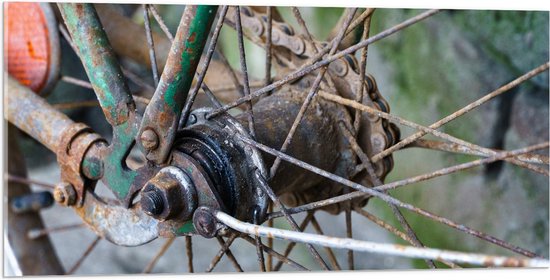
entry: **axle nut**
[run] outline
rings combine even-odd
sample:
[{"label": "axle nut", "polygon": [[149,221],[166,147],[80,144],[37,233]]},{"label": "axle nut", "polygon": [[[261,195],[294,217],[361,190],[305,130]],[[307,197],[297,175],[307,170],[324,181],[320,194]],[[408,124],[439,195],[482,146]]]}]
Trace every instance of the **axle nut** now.
[{"label": "axle nut", "polygon": [[76,192],[72,184],[65,182],[61,182],[55,186],[54,192],[53,194],[55,201],[63,205],[67,206],[71,206],[75,204],[76,202]]},{"label": "axle nut", "polygon": [[174,219],[179,220],[187,220],[191,219],[193,212],[197,206],[197,194],[194,186],[189,177],[185,172],[178,168],[173,166],[169,166],[162,169],[147,183],[141,192],[141,208],[147,214],[157,219],[162,220]]}]

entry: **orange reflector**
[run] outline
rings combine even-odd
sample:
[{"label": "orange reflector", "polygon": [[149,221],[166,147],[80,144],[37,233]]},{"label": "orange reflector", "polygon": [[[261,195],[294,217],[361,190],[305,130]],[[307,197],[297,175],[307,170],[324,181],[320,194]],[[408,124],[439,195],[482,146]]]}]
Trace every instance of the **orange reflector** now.
[{"label": "orange reflector", "polygon": [[5,30],[4,43],[4,56],[7,60],[8,72],[22,84],[27,86],[35,92],[39,93],[45,89],[57,75],[59,60],[59,40],[56,32],[53,37],[51,34],[58,31],[49,29],[56,28],[55,20],[49,6],[43,6],[39,3],[11,3],[5,3],[4,10],[4,26]]}]

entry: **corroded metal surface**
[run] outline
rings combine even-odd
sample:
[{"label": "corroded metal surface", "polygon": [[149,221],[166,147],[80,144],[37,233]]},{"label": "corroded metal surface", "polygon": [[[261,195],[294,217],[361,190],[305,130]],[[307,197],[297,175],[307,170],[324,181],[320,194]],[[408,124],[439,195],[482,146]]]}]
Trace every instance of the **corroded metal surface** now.
[{"label": "corroded metal surface", "polygon": [[[148,130],[152,130],[158,137],[158,146],[154,148],[143,147],[147,159],[158,164],[165,163],[174,140],[182,109],[190,88],[208,36],[209,31],[216,13],[217,6],[186,6],[186,7],[176,34],[157,88],[154,95],[146,109],[140,126],[139,135]],[[141,137],[135,140],[141,145]]]}]

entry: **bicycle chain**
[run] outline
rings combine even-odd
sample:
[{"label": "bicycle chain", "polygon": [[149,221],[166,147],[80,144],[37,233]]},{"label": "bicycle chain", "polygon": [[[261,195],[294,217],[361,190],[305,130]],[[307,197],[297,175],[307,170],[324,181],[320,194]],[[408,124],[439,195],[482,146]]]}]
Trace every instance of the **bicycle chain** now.
[{"label": "bicycle chain", "polygon": [[[304,35],[295,33],[293,28],[288,24],[272,19],[272,34],[273,56],[276,62],[274,66],[279,76],[283,76],[292,70],[298,69],[295,65],[302,65],[316,55],[318,51],[326,47],[328,43],[316,41],[312,42]],[[361,79],[357,60],[351,55],[347,55],[342,58],[332,62],[328,68],[328,72],[338,94],[346,98],[354,100],[359,93],[357,86],[361,81],[365,82],[362,103],[389,114],[391,108],[379,91],[374,77],[368,73],[366,79]],[[393,145],[399,141],[400,136],[399,129],[393,124],[377,116],[370,116],[365,113],[361,113],[361,123],[369,123],[369,129],[360,129],[356,135],[358,143],[371,143],[370,150],[365,151],[370,156],[374,155]],[[242,26],[246,27],[243,31],[246,37],[261,47],[265,47],[265,37],[268,28],[267,23],[268,18],[266,14],[256,9],[248,7],[241,7],[241,16]],[[376,175],[383,180],[385,176],[393,167],[393,159],[390,155],[374,163]],[[310,88],[313,83],[314,76],[309,74],[293,82],[303,88]],[[230,8],[226,16],[226,23],[234,27],[235,9]]]}]

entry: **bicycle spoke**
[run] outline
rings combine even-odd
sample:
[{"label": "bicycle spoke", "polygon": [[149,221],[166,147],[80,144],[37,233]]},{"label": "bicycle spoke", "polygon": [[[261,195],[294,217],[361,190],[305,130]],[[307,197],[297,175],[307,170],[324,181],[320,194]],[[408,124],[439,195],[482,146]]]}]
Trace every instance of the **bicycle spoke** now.
[{"label": "bicycle spoke", "polygon": [[[358,102],[362,102],[364,94],[365,86],[365,81],[364,81],[367,71],[366,71],[368,51],[368,46],[364,47],[366,48],[361,49],[360,60],[359,75],[360,79],[357,86],[357,90],[356,101]],[[368,8],[372,10],[372,12],[370,12],[370,16],[367,17],[364,22],[364,27],[363,33],[361,39],[363,41],[368,39],[370,34],[370,26],[374,9]],[[361,110],[355,110],[354,121],[353,125],[355,133],[359,132],[359,128],[361,121]]]},{"label": "bicycle spoke", "polygon": [[204,82],[202,85],[202,88],[205,93],[215,108],[219,108],[223,106],[223,104],[218,100],[214,94],[208,87]]},{"label": "bicycle spoke", "polygon": [[150,11],[153,15],[159,26],[166,36],[170,41],[171,42],[173,42],[174,38],[172,34],[169,30],[164,21],[160,15],[158,11],[154,5],[150,4],[151,5],[148,5]]},{"label": "bicycle spoke", "polygon": [[99,102],[96,100],[89,100],[87,101],[82,101],[63,103],[59,103],[51,104],[55,109],[62,110],[73,109],[85,107],[95,107],[99,106]]},{"label": "bicycle spoke", "polygon": [[190,236],[185,236],[186,253],[188,262],[188,272],[190,273],[194,273],[193,258],[192,239],[192,237]]},{"label": "bicycle spoke", "polygon": [[[280,208],[285,218],[293,229],[296,231],[300,231],[299,227],[293,217],[288,214],[285,206],[284,206],[268,184],[265,178],[257,168],[254,173],[256,178],[260,184],[261,190],[274,202],[276,206]],[[307,249],[313,257],[319,264],[322,268],[326,270],[330,270],[328,266],[324,261],[315,248],[310,244],[306,244]]]},{"label": "bicycle spoke", "polygon": [[86,81],[72,77],[63,75],[61,78],[62,81],[75,85],[85,88],[89,89],[93,89],[92,85],[87,81]]},{"label": "bicycle spoke", "polygon": [[[443,139],[456,144],[462,145],[475,150],[492,155],[497,154],[494,151],[457,138],[450,135],[415,123],[404,119],[400,117],[377,110],[352,100],[340,97],[336,95],[323,92],[320,91],[318,95],[327,100],[343,105],[358,109],[373,115],[386,119],[390,121],[399,123],[406,126],[428,133],[432,134]],[[512,158],[505,158],[504,160],[527,169],[544,175],[549,176],[548,170],[519,161]]]},{"label": "bicycle spoke", "polygon": [[[313,216],[313,212],[311,211],[310,211],[299,226],[301,232],[302,230],[302,233],[310,222]],[[289,256],[296,244],[296,242],[290,242],[285,249],[283,254],[285,258]],[[274,267],[273,271],[279,271],[283,263],[284,262],[280,260]],[[268,220],[273,222],[273,219]]]},{"label": "bicycle spoke", "polygon": [[159,251],[147,265],[143,271],[142,272],[143,274],[147,274],[151,272],[154,268],[159,259],[160,259],[170,247],[175,239],[175,237],[171,237],[165,242]]},{"label": "bicycle spoke", "polygon": [[222,239],[222,241],[221,248],[212,260],[209,266],[205,272],[210,272],[214,269],[221,259],[228,249],[229,247],[237,237],[237,235],[233,233],[224,243]]},{"label": "bicycle spoke", "polygon": [[225,253],[227,257],[231,262],[235,268],[237,272],[244,272],[234,256],[230,249],[229,248],[230,246],[231,245],[224,242],[223,238],[218,236],[216,238],[221,247],[224,248]]},{"label": "bicycle spoke", "polygon": [[[284,160],[305,169],[342,184],[360,191],[358,196],[366,194],[376,197],[384,201],[406,209],[426,217],[457,229],[484,240],[528,257],[533,257],[537,255],[527,250],[511,244],[497,238],[456,223],[448,219],[441,217],[422,209],[401,201],[381,192],[387,190],[387,185],[383,185],[373,188],[368,188],[344,178],[316,167],[268,147],[249,138],[237,136],[244,142],[274,156],[279,156]],[[550,143],[546,142],[541,144],[505,153],[500,154],[495,158],[503,158],[534,150],[548,147]],[[327,204],[323,205],[324,206],[335,203],[337,197],[353,197],[354,192],[325,200]],[[285,211],[281,211],[284,216],[289,216],[290,212],[285,207]],[[320,205],[317,201],[314,205]]]},{"label": "bicycle spoke", "polygon": [[[265,70],[264,86],[268,86],[272,81],[271,77],[272,59],[272,7],[268,6],[266,9],[267,21],[266,36],[265,49],[266,53]],[[270,265],[271,264],[269,260],[268,262],[268,269]],[[268,258],[271,258],[271,255],[269,255]]]},{"label": "bicycle spoke", "polygon": [[[341,271],[341,268],[331,248],[329,247],[323,247],[325,250],[333,267],[334,271],[335,270]],[[325,235],[320,225],[316,219],[314,215],[312,215],[311,222],[311,223],[317,234],[321,235]]]},{"label": "bicycle spoke", "polygon": [[[276,257],[276,258],[292,267],[296,268],[296,269],[304,271],[308,271],[309,270],[296,262],[290,259],[289,258],[278,253],[269,247],[264,245],[262,245],[264,251],[270,255]],[[244,236],[241,238],[253,245],[255,245],[254,240],[254,239],[248,236]]]},{"label": "bicycle spoke", "polygon": [[[399,31],[431,16],[439,12],[439,10],[429,10],[405,21],[397,25],[379,33],[369,38],[343,50],[316,62],[312,64],[306,64],[293,72],[292,72],[281,79],[268,86],[262,88],[247,96],[242,97],[230,103],[219,109],[215,110],[208,115],[207,118],[211,118],[230,109],[238,106],[282,86],[295,79],[301,77],[334,61],[341,58],[346,55],[351,54],[364,47],[389,36]],[[318,52],[318,60],[321,56],[322,52]]]},{"label": "bicycle spoke", "polygon": [[217,22],[211,38],[209,46],[202,65],[197,77],[197,81],[191,91],[182,111],[182,116],[180,122],[181,125],[185,125],[189,117],[190,112],[200,88],[202,87],[206,74],[216,47],[220,32],[223,25],[224,21],[228,8],[228,6],[223,6],[219,13]]},{"label": "bicycle spoke", "polygon": [[80,266],[84,260],[88,257],[91,252],[96,246],[101,239],[102,238],[98,236],[87,248],[83,254],[76,262],[67,272],[66,274],[69,275],[74,274],[74,273]]},{"label": "bicycle spoke", "polygon": [[[296,7],[292,7],[291,9],[296,20],[302,29],[303,30],[303,34],[305,35],[307,40],[309,40],[312,44],[315,53],[318,53],[318,49],[316,44],[308,28],[307,27],[305,22],[301,15],[300,10]],[[348,25],[343,25],[343,29],[347,30]]]},{"label": "bicycle spoke", "polygon": [[52,233],[57,233],[66,231],[74,229],[83,228],[85,224],[81,223],[77,223],[79,224],[73,224],[61,226],[45,228],[41,229],[32,229],[27,232],[27,237],[30,239],[37,239],[48,235]]},{"label": "bicycle spoke", "polygon": [[[262,240],[261,242],[261,237],[255,236],[255,242],[257,255],[257,259],[259,264],[259,267],[261,272],[265,272],[266,270]],[[255,208],[253,211],[253,220],[255,224],[259,224],[260,223],[259,218],[260,212],[258,212],[259,208]]]},{"label": "bicycle spoke", "polygon": [[156,53],[155,53],[153,37],[150,25],[150,18],[149,13],[148,4],[143,4],[142,6],[143,10],[144,24],[149,51],[151,66],[153,77],[153,79],[155,87],[157,87],[159,82],[159,77],[157,64],[156,59]]},{"label": "bicycle spoke", "polygon": [[[346,229],[346,237],[349,238],[353,238],[352,229],[352,222],[351,209],[349,209],[349,204],[348,202],[348,206],[345,211]],[[355,270],[354,259],[354,254],[353,250],[348,250],[347,255],[348,269],[351,270]]]},{"label": "bicycle spoke", "polygon": [[[305,114],[311,102],[317,93],[321,82],[325,74],[329,67],[324,67],[320,69],[320,70],[316,77],[316,78],[297,115],[281,147],[280,151],[284,153],[287,149],[291,142],[295,133]],[[350,24],[357,9],[355,7],[348,15],[344,23],[344,27],[339,32],[335,40],[329,53],[329,56],[334,54],[337,50],[340,43],[344,36],[345,32]],[[276,158],[270,169],[270,177],[273,178],[281,162],[281,158]]]},{"label": "bicycle spoke", "polygon": [[[271,254],[268,254],[266,259],[267,265],[266,270],[269,271],[273,271],[273,260]],[[267,247],[273,248],[273,239],[268,237],[267,240]],[[268,208],[268,212],[273,212],[273,203],[271,202],[269,202]],[[272,219],[267,221],[267,226],[269,227],[273,227],[274,225],[274,223]]]},{"label": "bicycle spoke", "polygon": [[[238,45],[240,62],[241,69],[243,77],[243,82],[242,84],[243,88],[243,93],[245,97],[250,95],[250,91],[248,73],[245,54],[243,36],[243,32],[241,22],[240,7],[236,6],[235,20],[236,24],[237,36]],[[249,131],[250,135],[255,138],[254,120],[252,104],[252,101],[248,101],[246,104],[246,112],[248,121]]]},{"label": "bicycle spoke", "polygon": [[[478,166],[499,160],[502,157],[511,157],[537,150],[549,148],[549,142],[544,143],[508,152],[503,152],[496,156],[482,160],[467,163],[451,167],[451,169],[445,168],[433,172],[402,180],[389,183],[372,188],[373,191],[394,189],[411,183],[410,179],[422,181],[420,177],[427,177],[434,178],[470,168],[474,166]],[[349,200],[359,197],[368,195],[361,191],[355,191],[353,192],[318,201],[287,209],[288,214],[294,214],[324,207],[330,205],[343,202]],[[356,184],[348,180],[342,182],[341,177],[316,168],[306,163],[306,167],[302,166],[304,168],[309,170],[314,169],[312,172],[319,174],[332,180],[350,186]],[[284,155],[285,159],[300,166],[305,164],[300,161]],[[282,217],[283,213],[279,211],[268,215],[267,219]],[[260,143],[249,141],[249,144],[258,147]],[[268,153],[277,153],[277,150],[269,150]],[[265,146],[261,148],[265,151],[271,148]],[[325,172],[324,175],[317,172]],[[357,183],[356,187],[361,186]]]},{"label": "bicycle spoke", "polygon": [[[355,154],[358,156],[363,165],[365,165],[365,169],[372,180],[374,187],[384,184],[376,174],[373,166],[371,161],[367,155],[363,151],[356,141],[352,134],[340,122],[340,130],[346,138]],[[413,245],[417,247],[424,247],[423,243],[419,239],[416,234],[399,209],[394,204],[389,204],[390,207],[394,215],[411,240],[415,243]],[[431,268],[436,268],[435,263],[431,260],[425,260],[428,267]]]},{"label": "bicycle spoke", "polygon": [[[476,108],[490,100],[504,93],[537,75],[548,70],[550,66],[550,62],[546,62],[512,81],[489,93],[477,100],[467,105],[459,110],[436,122],[429,126],[430,129],[437,129]],[[372,157],[373,162],[375,162],[397,150],[409,144],[427,134],[429,132],[420,131],[402,140],[398,143],[377,154]]]},{"label": "bicycle spoke", "polygon": [[[441,141],[431,140],[418,139],[403,148],[415,147],[424,148],[434,150],[450,152],[455,153],[465,154],[478,156],[489,157],[490,155],[468,148],[468,147],[446,142]],[[521,161],[538,164],[542,164],[546,165],[550,164],[550,160],[548,156],[540,154],[526,153],[527,154],[522,154],[515,157],[514,158]],[[504,152],[503,150],[499,150],[491,149],[497,153]]]},{"label": "bicycle spoke", "polygon": [[29,179],[15,175],[11,174],[7,174],[7,181],[10,182],[25,184],[30,185],[34,185],[45,188],[52,189],[52,191],[55,187],[54,185],[47,183],[35,180]]},{"label": "bicycle spoke", "polygon": [[[385,222],[381,219],[375,216],[361,208],[358,207],[353,210],[361,215],[365,217],[377,225],[405,241],[414,246],[414,241],[407,235],[396,228]],[[461,267],[451,262],[445,261],[440,261],[443,263],[448,266],[452,268],[461,268]]]}]

